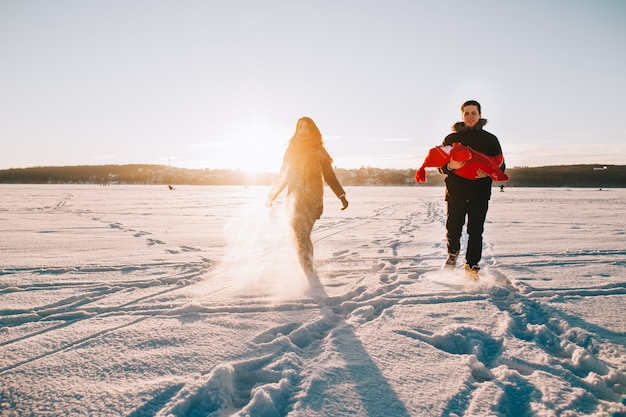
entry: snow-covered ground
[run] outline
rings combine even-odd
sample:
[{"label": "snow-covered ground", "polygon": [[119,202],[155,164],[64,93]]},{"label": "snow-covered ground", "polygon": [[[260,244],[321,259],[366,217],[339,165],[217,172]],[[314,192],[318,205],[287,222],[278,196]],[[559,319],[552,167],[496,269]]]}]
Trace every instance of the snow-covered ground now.
[{"label": "snow-covered ground", "polygon": [[508,188],[502,193],[495,188],[486,225],[482,277],[479,283],[468,282],[461,271],[444,273],[440,267],[445,258],[443,188],[347,187],[350,208],[340,212],[340,203],[327,191],[325,213],[314,229],[315,255],[320,285],[310,287],[295,260],[285,220],[284,194],[270,210],[263,206],[268,187],[177,187],[173,192],[162,186],[0,185],[0,416],[370,416],[626,416],[626,190]]}]

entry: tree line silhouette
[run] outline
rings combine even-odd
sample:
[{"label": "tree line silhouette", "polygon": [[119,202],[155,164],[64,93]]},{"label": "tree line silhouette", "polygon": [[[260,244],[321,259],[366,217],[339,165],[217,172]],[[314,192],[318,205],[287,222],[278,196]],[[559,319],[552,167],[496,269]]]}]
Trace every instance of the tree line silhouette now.
[{"label": "tree line silhouette", "polygon": [[[0,183],[9,184],[92,184],[109,185],[113,184],[196,185],[270,185],[276,180],[277,173],[252,174],[241,170],[217,169],[191,169],[173,167],[162,165],[130,164],[128,165],[96,165],[20,168],[0,170]],[[561,165],[537,167],[517,167],[506,169],[511,181],[503,184],[507,187],[595,187],[618,188],[626,187],[626,165]],[[427,170],[427,184],[416,184],[414,179],[415,169],[384,169],[368,167],[363,167],[356,169],[334,168],[341,183],[348,186],[442,186],[444,177],[435,170]],[[500,186],[501,182],[493,185]]]}]

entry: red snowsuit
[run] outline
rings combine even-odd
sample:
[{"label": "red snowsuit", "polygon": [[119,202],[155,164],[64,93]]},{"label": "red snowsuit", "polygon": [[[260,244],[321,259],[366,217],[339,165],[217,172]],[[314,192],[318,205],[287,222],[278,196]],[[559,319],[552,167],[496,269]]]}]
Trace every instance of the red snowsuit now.
[{"label": "red snowsuit", "polygon": [[441,167],[447,164],[451,159],[455,161],[466,161],[462,167],[454,171],[456,175],[473,180],[479,178],[477,172],[479,170],[485,173],[495,181],[500,182],[508,181],[508,177],[500,168],[503,162],[503,158],[502,154],[495,156],[489,156],[483,153],[476,151],[469,147],[464,146],[455,142],[453,146],[438,146],[430,149],[422,165],[416,172],[415,178],[418,183],[422,183],[426,182],[426,175],[425,168],[430,167]]}]

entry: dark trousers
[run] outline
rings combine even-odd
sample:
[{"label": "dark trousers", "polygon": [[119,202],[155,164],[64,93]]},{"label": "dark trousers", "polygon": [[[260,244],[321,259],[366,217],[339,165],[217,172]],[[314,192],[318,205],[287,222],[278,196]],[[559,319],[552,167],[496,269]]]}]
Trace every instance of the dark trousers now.
[{"label": "dark trousers", "polygon": [[482,236],[484,229],[484,224],[488,208],[489,200],[459,200],[449,199],[447,202],[447,215],[446,228],[447,232],[446,236],[448,253],[454,253],[460,251],[460,241],[464,224],[467,215],[467,226],[468,242],[466,254],[466,263],[471,266],[478,265],[482,255]]}]

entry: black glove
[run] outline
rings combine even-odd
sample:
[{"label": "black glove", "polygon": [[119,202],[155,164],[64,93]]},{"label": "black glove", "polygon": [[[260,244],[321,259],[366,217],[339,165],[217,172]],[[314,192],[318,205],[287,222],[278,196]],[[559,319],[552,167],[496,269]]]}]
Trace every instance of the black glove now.
[{"label": "black glove", "polygon": [[340,197],[340,198],[342,205],[342,209],[340,210],[345,210],[348,206],[349,204],[345,196],[346,195]]}]

